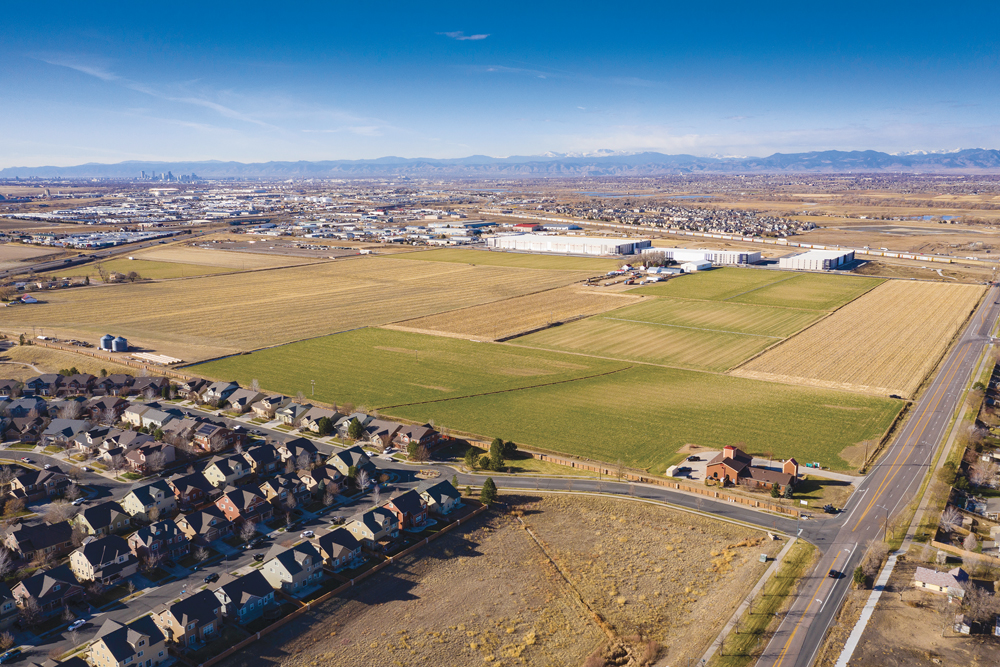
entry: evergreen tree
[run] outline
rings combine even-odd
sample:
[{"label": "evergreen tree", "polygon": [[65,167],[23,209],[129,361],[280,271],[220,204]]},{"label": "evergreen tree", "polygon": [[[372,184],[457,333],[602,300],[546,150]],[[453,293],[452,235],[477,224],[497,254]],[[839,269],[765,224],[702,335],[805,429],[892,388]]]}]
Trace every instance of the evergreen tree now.
[{"label": "evergreen tree", "polygon": [[475,449],[471,447],[466,451],[464,457],[464,461],[467,467],[471,470],[475,469],[477,463]]},{"label": "evergreen tree", "polygon": [[495,438],[491,444],[489,451],[489,455],[490,469],[497,471],[501,470],[504,465],[504,443],[500,438]]},{"label": "evergreen tree", "polygon": [[352,439],[356,440],[360,439],[364,435],[364,431],[363,427],[356,417],[350,421],[348,429],[348,436]]},{"label": "evergreen tree", "polygon": [[480,499],[483,503],[488,504],[496,502],[498,498],[498,493],[495,484],[491,478],[487,478],[483,484],[481,492]]}]

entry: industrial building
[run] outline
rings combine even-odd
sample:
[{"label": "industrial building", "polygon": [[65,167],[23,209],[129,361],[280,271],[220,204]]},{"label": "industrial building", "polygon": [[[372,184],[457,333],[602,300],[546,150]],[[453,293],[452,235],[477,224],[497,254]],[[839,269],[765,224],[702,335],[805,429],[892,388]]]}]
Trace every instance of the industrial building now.
[{"label": "industrial building", "polygon": [[687,273],[709,270],[713,268],[712,262],[705,260],[695,260],[697,261],[686,262],[680,265],[682,272]]},{"label": "industrial building", "polygon": [[727,265],[752,264],[761,262],[761,253],[742,250],[725,250],[649,247],[642,250],[643,254],[650,253],[662,253],[668,259],[680,263],[702,261],[706,261],[716,264]]},{"label": "industrial building", "polygon": [[855,257],[854,251],[811,250],[806,252],[786,257],[779,258],[779,267],[783,269],[810,270],[832,270],[850,263],[854,261]]},{"label": "industrial building", "polygon": [[486,238],[488,247],[504,250],[510,250],[585,255],[630,255],[650,246],[652,241],[641,239],[606,238],[597,237],[566,236],[535,234],[514,234]]}]

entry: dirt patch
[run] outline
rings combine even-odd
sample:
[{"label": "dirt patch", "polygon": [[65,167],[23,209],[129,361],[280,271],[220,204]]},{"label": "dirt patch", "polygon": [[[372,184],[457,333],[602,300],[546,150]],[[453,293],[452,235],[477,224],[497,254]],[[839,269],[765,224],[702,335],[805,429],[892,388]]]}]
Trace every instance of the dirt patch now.
[{"label": "dirt patch", "polygon": [[379,346],[374,346],[374,349],[377,349],[385,351],[402,353],[409,354],[417,354],[418,350],[409,349],[393,347]]},{"label": "dirt patch", "polygon": [[859,467],[864,464],[866,452],[869,456],[876,451],[877,441],[863,441],[842,449],[840,456],[841,458],[848,463],[850,467],[854,468]]},{"label": "dirt patch", "polygon": [[438,386],[426,385],[414,383],[408,383],[409,385],[444,392],[449,392],[453,391],[451,388]]},{"label": "dirt patch", "polygon": [[823,408],[824,407],[834,409],[838,409],[852,411],[856,411],[862,409],[858,407],[845,406],[835,405],[824,404]]}]

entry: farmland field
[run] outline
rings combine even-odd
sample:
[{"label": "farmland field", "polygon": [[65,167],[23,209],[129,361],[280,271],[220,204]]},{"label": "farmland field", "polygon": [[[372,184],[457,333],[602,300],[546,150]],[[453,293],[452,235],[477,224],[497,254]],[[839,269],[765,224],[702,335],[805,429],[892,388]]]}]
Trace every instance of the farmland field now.
[{"label": "farmland field", "polygon": [[175,244],[138,252],[135,256],[143,259],[164,262],[172,262],[244,270],[292,266],[310,263],[310,259],[284,255],[214,249]]},{"label": "farmland field", "polygon": [[595,274],[617,269],[624,264],[626,260],[591,257],[580,257],[466,249],[455,248],[418,251],[397,256],[410,260],[463,263],[482,265],[557,270],[585,271]]},{"label": "farmland field", "polygon": [[207,377],[235,379],[245,386],[255,377],[266,389],[294,396],[298,391],[311,392],[310,379],[316,379],[315,399],[329,403],[351,403],[372,409],[386,406],[443,399],[530,386],[605,373],[629,367],[627,363],[448,338],[379,328],[364,328],[219,360],[196,366],[191,370]]},{"label": "farmland field", "polygon": [[745,377],[845,389],[880,395],[895,394],[913,396],[945,351],[949,343],[976,305],[984,291],[983,286],[901,281],[889,281],[839,310],[830,317],[732,372]]},{"label": "farmland field", "polygon": [[723,268],[672,278],[666,282],[633,289],[632,293],[660,296],[799,308],[818,310],[833,310],[849,302],[881,283],[882,279],[820,274],[792,274],[785,272],[750,269]]},{"label": "farmland field", "polygon": [[641,297],[613,293],[603,293],[571,286],[491,303],[401,322],[401,327],[433,333],[437,332],[487,340],[499,339],[583,315],[593,315],[634,303]]},{"label": "farmland field", "polygon": [[788,337],[823,316],[815,311],[786,308],[769,308],[730,302],[710,302],[660,297],[623,308],[606,316],[616,318],[684,327],[779,337]]},{"label": "farmland field", "polygon": [[10,243],[12,244],[0,244],[0,270],[15,268],[22,266],[24,262],[46,256],[51,256],[63,254],[62,248],[45,248],[27,245]]},{"label": "farmland field", "polygon": [[4,316],[0,327],[14,334],[44,326],[45,332],[85,339],[112,331],[143,347],[188,360],[197,360],[365,326],[383,324],[495,301],[567,285],[588,275],[571,271],[549,271],[368,257],[258,272],[218,274],[180,281],[126,284],[47,292],[41,304],[19,308]]},{"label": "farmland field", "polygon": [[125,259],[114,259],[73,268],[69,270],[69,277],[80,277],[87,276],[95,280],[99,275],[99,266],[109,273],[118,273],[127,274],[133,271],[137,272],[142,278],[155,280],[184,277],[190,277],[229,272],[228,269],[203,265],[147,260],[144,255],[138,253],[134,256],[140,259],[133,260]]},{"label": "farmland field", "polygon": [[641,365],[611,375],[513,392],[396,408],[386,412],[419,422],[434,418],[437,424],[466,432],[510,439],[527,446],[612,462],[619,460],[660,474],[683,457],[676,450],[688,443],[715,448],[741,441],[751,453],[769,452],[776,458],[796,457],[800,460],[818,461],[836,470],[849,470],[849,464],[840,455],[843,450],[865,440],[880,438],[903,406],[900,401],[840,391],[756,381],[729,376]]},{"label": "farmland field", "polygon": [[584,354],[719,372],[723,372],[781,340],[780,338],[690,328],[635,321],[624,321],[614,317],[596,317],[556,327],[515,339],[511,344],[575,352]]}]

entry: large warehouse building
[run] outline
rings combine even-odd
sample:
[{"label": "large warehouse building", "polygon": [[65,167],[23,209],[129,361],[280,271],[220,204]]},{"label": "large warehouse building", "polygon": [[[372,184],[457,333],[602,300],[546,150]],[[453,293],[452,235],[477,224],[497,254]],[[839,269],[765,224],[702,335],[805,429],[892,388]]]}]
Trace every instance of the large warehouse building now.
[{"label": "large warehouse building", "polygon": [[731,265],[742,264],[752,264],[761,262],[761,253],[742,250],[689,249],[685,248],[668,248],[651,247],[642,249],[642,253],[664,253],[665,258],[679,263],[705,261],[715,264]]},{"label": "large warehouse building", "polygon": [[505,250],[587,255],[630,255],[650,246],[652,241],[639,239],[610,238],[535,234],[514,234],[486,238],[487,247]]},{"label": "large warehouse building", "polygon": [[855,258],[854,251],[811,250],[806,252],[786,257],[779,258],[779,267],[783,269],[814,270],[831,270],[853,262]]}]

